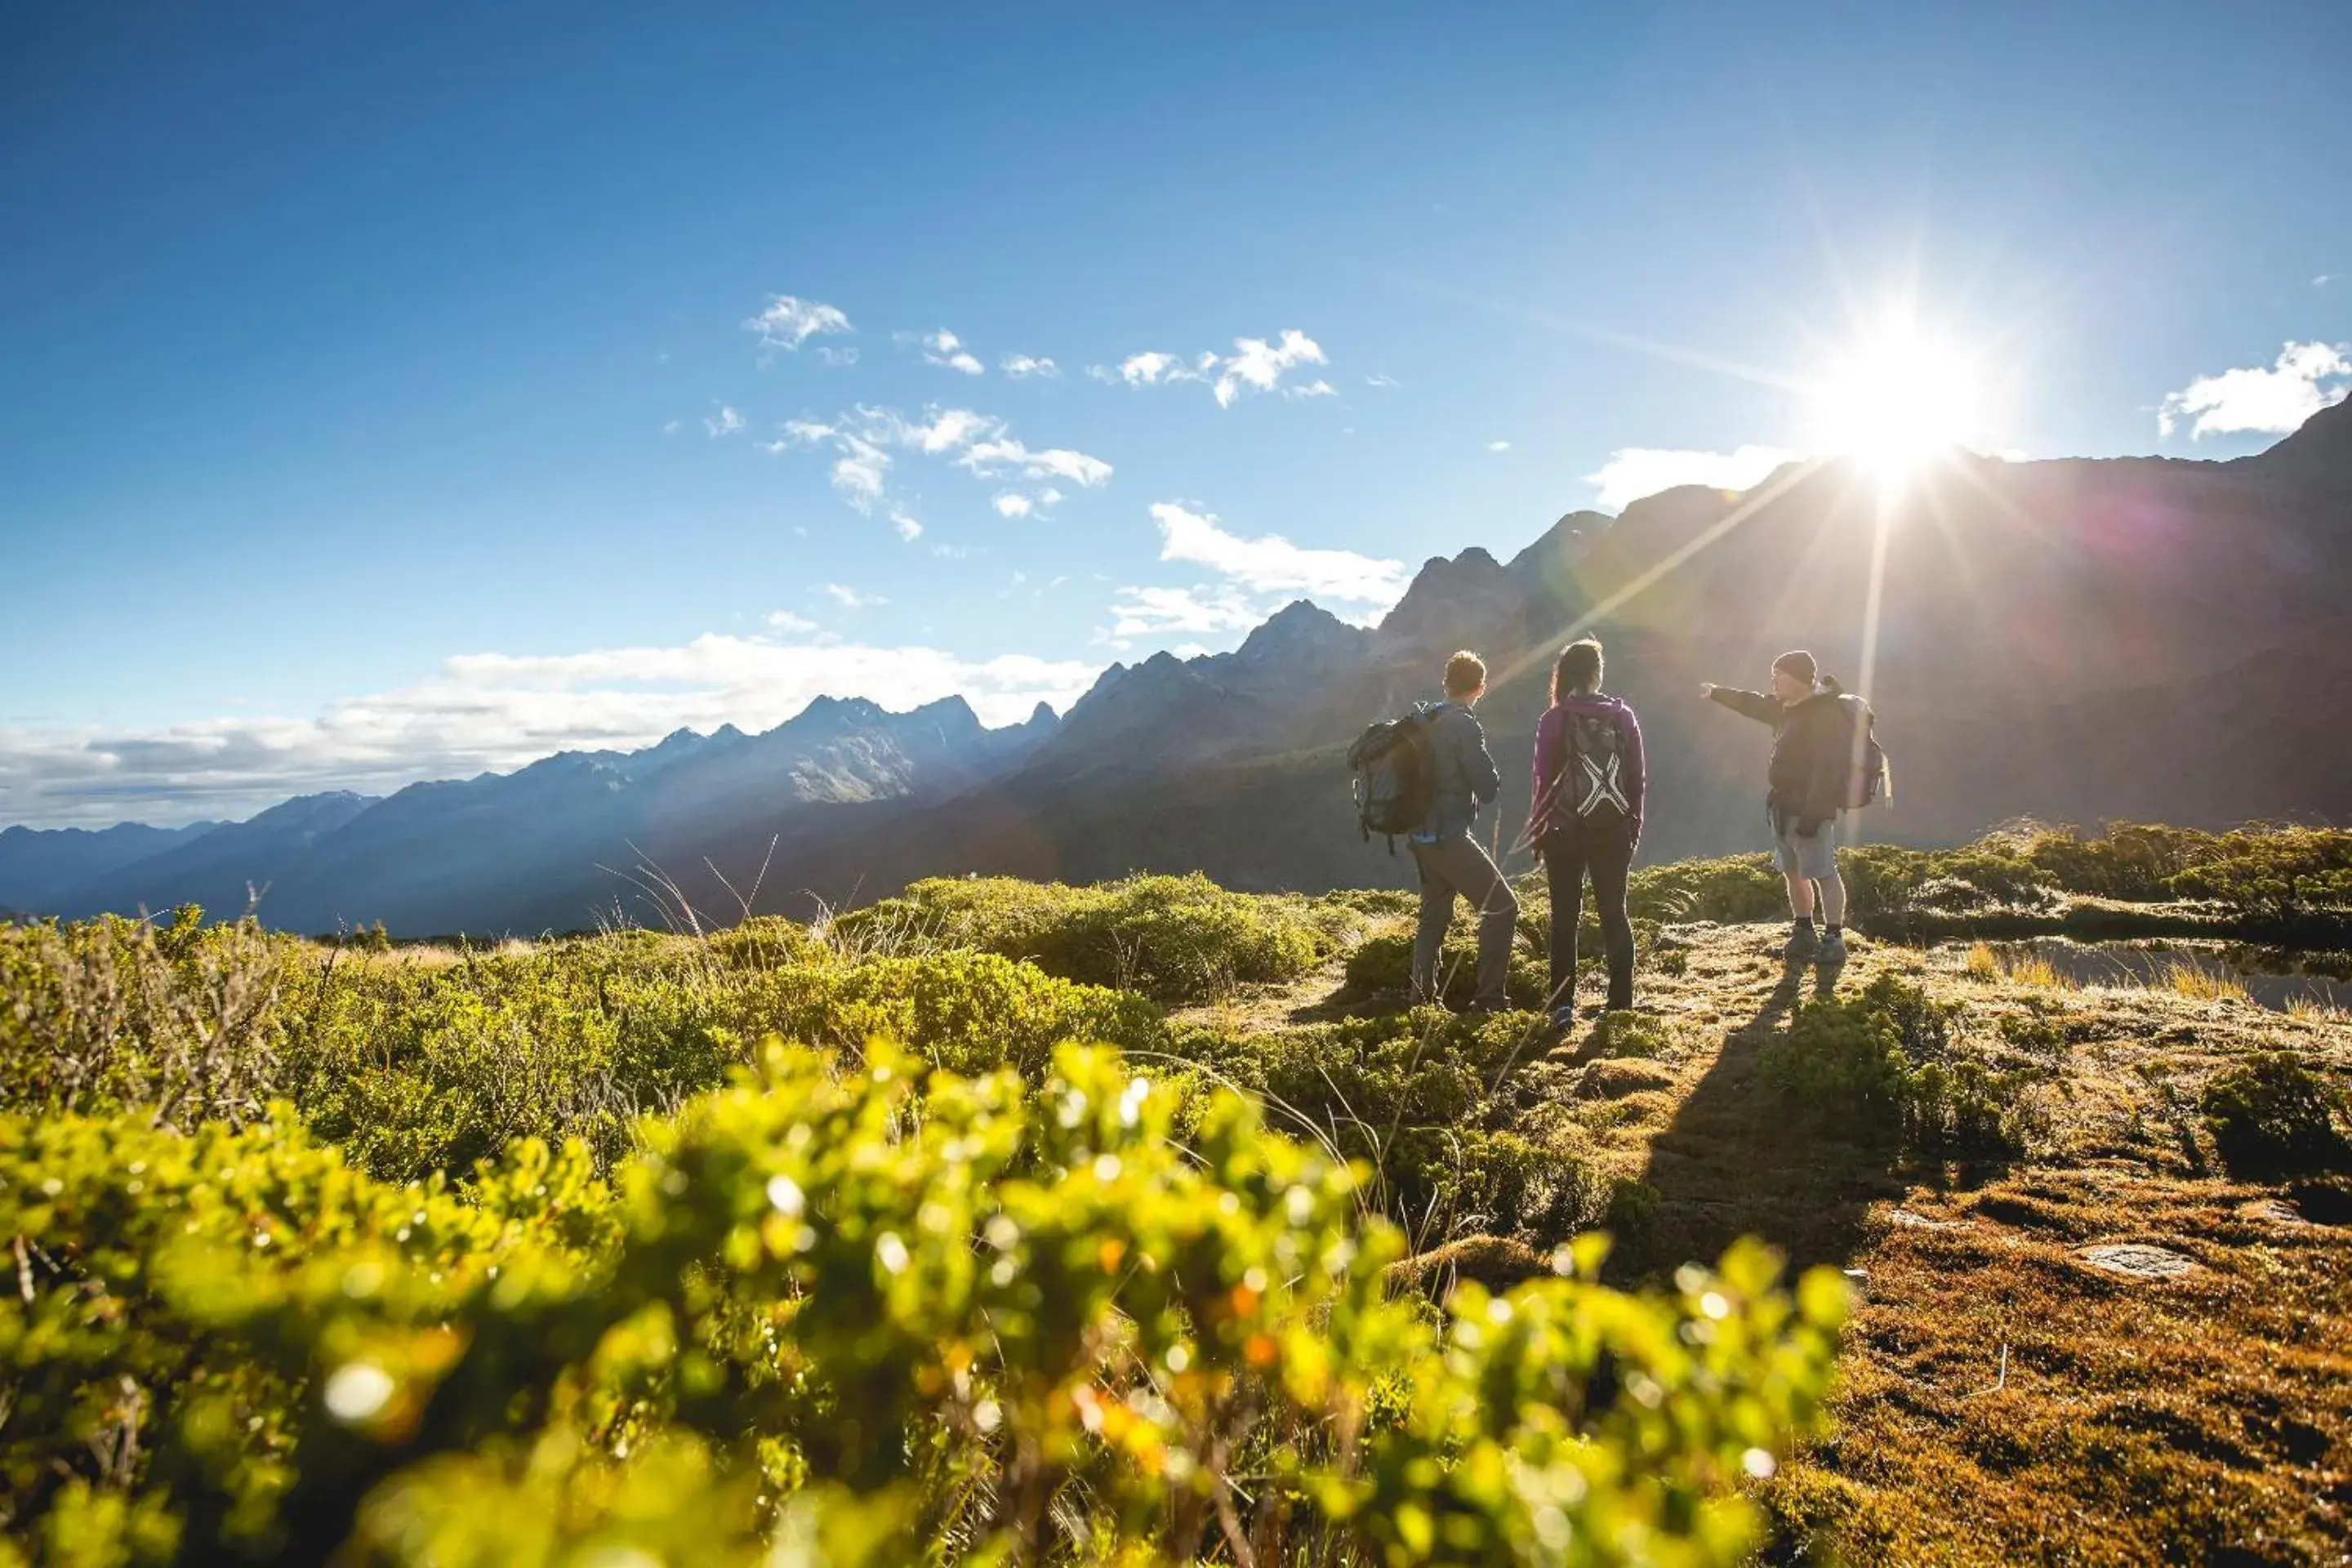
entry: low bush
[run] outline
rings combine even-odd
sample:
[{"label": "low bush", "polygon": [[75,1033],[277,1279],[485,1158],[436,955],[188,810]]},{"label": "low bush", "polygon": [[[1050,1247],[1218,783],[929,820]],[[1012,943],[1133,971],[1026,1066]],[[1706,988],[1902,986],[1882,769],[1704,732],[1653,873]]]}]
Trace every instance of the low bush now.
[{"label": "low bush", "polygon": [[766,1033],[856,1050],[877,1036],[901,1042],[934,1064],[973,1072],[1008,1064],[1034,1078],[1055,1043],[1078,1038],[1149,1050],[1160,1043],[1158,1009],[1140,997],[1057,978],[992,954],[965,951],[837,963],[790,922],[760,921],[704,942],[638,932],[576,939],[509,952],[373,955],[265,934],[248,922],[206,926],[186,912],[163,926],[121,920],[0,929],[0,1107],[48,1112],[137,1109],[166,1126],[253,1121],[271,1098],[290,1100],[320,1136],[341,1142],[354,1163],[386,1180],[466,1170],[520,1138],[580,1138],[607,1164],[627,1149],[632,1118],[715,1088]]},{"label": "low bush", "polygon": [[1769,853],[1719,858],[1680,861],[1637,869],[1629,879],[1628,908],[1633,915],[1664,922],[1743,923],[1787,917],[1786,886]]},{"label": "low bush", "polygon": [[1480,1018],[1424,1007],[1387,1016],[1283,1030],[1234,1045],[1201,1034],[1178,1044],[1238,1085],[1265,1096],[1276,1125],[1297,1136],[1315,1138],[1371,1168],[1366,1196],[1425,1242],[1487,1231],[1547,1246],[1597,1218],[1599,1197],[1588,1164],[1572,1153],[1533,1142],[1505,1129],[1510,1118],[1496,1095],[1509,1069],[1533,1053],[1539,1016],[1523,1013]]},{"label": "low bush", "polygon": [[2234,1173],[2261,1178],[2331,1170],[2352,1170],[2346,1140],[2335,1122],[2345,1111],[2345,1096],[2293,1051],[2262,1051],[2215,1075],[2203,1089],[2198,1102],[2222,1158]]},{"label": "low bush", "polygon": [[1299,897],[1233,893],[1198,874],[1183,877],[1145,876],[1090,886],[1034,883],[1010,878],[940,879],[915,883],[898,898],[839,916],[832,924],[837,939],[854,943],[877,931],[922,934],[932,946],[971,947],[1034,963],[1050,974],[1087,984],[1135,990],[1166,1005],[1210,1000],[1242,984],[1291,981],[1337,950],[1336,927],[1355,918],[1340,905],[1320,908]]},{"label": "low bush", "polygon": [[1733,1564],[1759,1542],[1759,1511],[1737,1486],[1818,1427],[1844,1289],[1828,1269],[1780,1294],[1765,1250],[1744,1243],[1665,1296],[1630,1297],[1598,1285],[1599,1238],[1558,1251],[1558,1274],[1496,1295],[1465,1283],[1442,1310],[1388,1290],[1396,1230],[1363,1216],[1351,1172],[1318,1151],[1267,1133],[1249,1100],[1216,1094],[1180,1147],[1169,1097],[1106,1052],[1065,1051],[1034,1090],[1008,1069],[966,1080],[878,1052],[856,1069],[817,1053],[772,1051],[730,1089],[688,1103],[603,1184],[585,1149],[521,1142],[468,1191],[373,1182],[284,1118],[179,1135],[131,1117],[0,1117],[0,1226],[19,1239],[19,1289],[0,1294],[0,1342],[12,1394],[0,1456],[9,1484],[0,1557],[81,1563],[769,1563],[1321,1562]]},{"label": "low bush", "polygon": [[2285,921],[2314,911],[2352,909],[2352,830],[2291,826],[2238,829],[2216,840],[2209,856],[2174,876],[2171,886],[2183,897],[2215,900],[2240,916]]},{"label": "low bush", "polygon": [[1817,1000],[1799,1007],[1787,1030],[1767,1045],[1759,1065],[1759,1080],[1812,1130],[1861,1145],[1897,1147],[1923,1158],[2000,1158],[2021,1153],[2039,1121],[2027,1092],[2048,1069],[2000,1070],[1965,1047],[1955,1033],[1958,1005],[1937,1002],[1917,986],[1884,973],[1852,998]]},{"label": "low bush", "polygon": [[[1414,937],[1409,932],[1387,933],[1364,939],[1347,957],[1345,980],[1351,992],[1404,994],[1410,991]],[[1459,1008],[1475,999],[1477,985],[1477,942],[1475,924],[1458,919],[1441,949],[1438,970],[1444,1003]],[[1549,956],[1540,945],[1522,931],[1515,934],[1507,983],[1508,999],[1516,1005],[1532,1009],[1543,1006],[1549,986]]]}]

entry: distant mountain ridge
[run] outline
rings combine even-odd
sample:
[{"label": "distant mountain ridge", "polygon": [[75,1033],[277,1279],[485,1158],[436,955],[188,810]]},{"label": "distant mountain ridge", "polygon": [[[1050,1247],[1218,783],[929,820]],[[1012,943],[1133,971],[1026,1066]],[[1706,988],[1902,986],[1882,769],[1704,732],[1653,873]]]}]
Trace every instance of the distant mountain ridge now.
[{"label": "distant mountain ridge", "polygon": [[[0,904],[76,917],[200,903],[215,914],[237,914],[251,905],[277,927],[319,932],[381,921],[401,933],[565,929],[633,918],[635,845],[673,833],[680,817],[722,834],[781,810],[935,796],[975,784],[1017,763],[1055,729],[1055,715],[1043,705],[1025,723],[988,730],[960,696],[895,715],[863,699],[818,698],[794,718],[759,736],[725,725],[708,736],[682,730],[639,752],[562,752],[509,773],[411,785],[382,799],[342,793],[297,797],[245,822],[160,835],[154,854],[94,853],[78,830],[10,830],[0,868]],[[97,869],[68,882],[58,869],[79,859]]]},{"label": "distant mountain ridge", "polygon": [[233,912],[253,885],[272,924],[309,931],[380,920],[400,933],[538,931],[650,914],[618,872],[642,856],[668,872],[701,909],[728,917],[757,879],[759,908],[794,911],[878,896],[919,876],[996,871],[1087,880],[1135,869],[1200,869],[1240,888],[1315,888],[1408,881],[1411,862],[1354,834],[1339,753],[1360,726],[1428,693],[1446,653],[1468,646],[1488,657],[1495,688],[1480,711],[1505,773],[1506,839],[1525,815],[1528,741],[1554,651],[1569,632],[1590,625],[1608,645],[1609,685],[1641,711],[1654,771],[1644,857],[1724,852],[1759,842],[1764,731],[1695,697],[1699,679],[1757,685],[1775,652],[1808,646],[1852,686],[1861,682],[1868,605],[1880,605],[1868,689],[1896,765],[1897,806],[1856,824],[1864,835],[1948,843],[2017,814],[2087,821],[2120,816],[2210,825],[2291,812],[2352,818],[2352,405],[2336,404],[2262,455],[2222,463],[2141,458],[2009,463],[1969,457],[1895,497],[1841,464],[1789,466],[1744,496],[1687,486],[1633,503],[1621,517],[1570,512],[1507,562],[1476,546],[1428,561],[1376,628],[1351,626],[1306,600],[1284,607],[1228,653],[1111,665],[1066,715],[988,731],[959,698],[894,715],[864,700],[824,698],[767,734],[679,732],[639,752],[563,752],[507,775],[411,786],[384,799],[314,795],[205,833],[0,834],[0,905],[73,914],[195,900]]}]

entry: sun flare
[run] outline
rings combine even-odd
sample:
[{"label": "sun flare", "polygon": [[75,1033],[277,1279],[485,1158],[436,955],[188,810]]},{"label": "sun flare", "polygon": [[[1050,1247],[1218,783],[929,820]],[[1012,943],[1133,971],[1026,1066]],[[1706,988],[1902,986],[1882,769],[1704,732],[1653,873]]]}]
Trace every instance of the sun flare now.
[{"label": "sun flare", "polygon": [[1898,482],[1952,447],[1980,439],[1985,415],[1982,388],[1975,367],[1965,355],[1906,326],[1891,326],[1864,340],[1831,371],[1817,391],[1815,413],[1821,446],[1828,452],[1853,458],[1887,482]]}]

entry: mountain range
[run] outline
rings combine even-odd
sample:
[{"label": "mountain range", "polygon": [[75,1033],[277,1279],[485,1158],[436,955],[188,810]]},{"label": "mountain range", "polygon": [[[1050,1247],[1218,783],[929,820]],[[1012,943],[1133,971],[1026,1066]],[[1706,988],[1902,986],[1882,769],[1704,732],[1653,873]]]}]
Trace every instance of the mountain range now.
[{"label": "mountain range", "polygon": [[1757,846],[1766,732],[1696,697],[1700,679],[1759,686],[1774,653],[1801,646],[1873,702],[1895,766],[1895,803],[1856,824],[1865,837],[1948,843],[2019,815],[2055,820],[2157,819],[2207,826],[2284,815],[2352,816],[2352,405],[2336,404],[2262,455],[2221,463],[2142,458],[2010,462],[1963,455],[1893,489],[1844,463],[1790,465],[1744,495],[1686,486],[1631,504],[1620,517],[1572,511],[1506,562],[1476,546],[1429,561],[1376,628],[1351,626],[1304,600],[1277,612],[1230,653],[1110,666],[1068,712],[992,731],[958,698],[894,715],[864,700],[823,699],[766,734],[679,732],[642,752],[562,752],[510,773],[410,786],[381,800],[341,793],[296,798],[240,824],[0,832],[0,907],[75,916],[196,903],[309,931],[381,921],[396,934],[534,932],[677,916],[675,898],[718,917],[865,900],[923,876],[989,871],[1087,880],[1141,868],[1203,871],[1233,887],[1318,889],[1408,881],[1411,861],[1355,833],[1341,753],[1361,726],[1429,694],[1447,652],[1475,647],[1494,669],[1482,715],[1505,776],[1505,839],[1525,816],[1529,739],[1557,647],[1588,628],[1608,647],[1609,685],[1641,712],[1653,769],[1645,859]]}]

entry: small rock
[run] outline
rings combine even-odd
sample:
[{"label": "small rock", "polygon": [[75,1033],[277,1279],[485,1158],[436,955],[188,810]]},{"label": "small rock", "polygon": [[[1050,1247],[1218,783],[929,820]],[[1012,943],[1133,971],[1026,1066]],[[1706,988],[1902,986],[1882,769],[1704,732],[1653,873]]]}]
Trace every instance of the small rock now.
[{"label": "small rock", "polygon": [[1866,1270],[1859,1268],[1849,1268],[1842,1270],[1853,1298],[1857,1301],[1866,1300],[1868,1297],[1868,1276]]},{"label": "small rock", "polygon": [[2273,1198],[2255,1200],[2240,1205],[2238,1212],[2242,1217],[2258,1222],[2298,1226],[2309,1224],[2302,1213],[2287,1203]]},{"label": "small rock", "polygon": [[2144,1279],[2166,1279],[2184,1275],[2200,1268],[2193,1259],[2167,1248],[2145,1244],[2113,1244],[2083,1248],[2079,1255],[2093,1267],[2110,1272]]},{"label": "small rock", "polygon": [[1960,1230],[1969,1228],[1966,1222],[1934,1218],[1900,1207],[1895,1207],[1889,1212],[1890,1222],[1901,1226],[1942,1231]]}]

